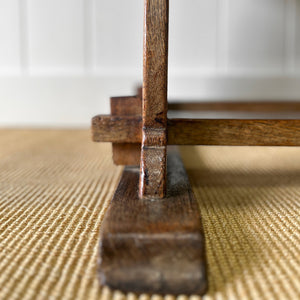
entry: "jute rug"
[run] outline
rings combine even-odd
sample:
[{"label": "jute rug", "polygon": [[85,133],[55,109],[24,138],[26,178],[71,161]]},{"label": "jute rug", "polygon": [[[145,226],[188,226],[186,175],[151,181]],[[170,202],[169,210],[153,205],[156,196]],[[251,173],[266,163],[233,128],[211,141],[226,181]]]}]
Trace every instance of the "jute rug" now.
[{"label": "jute rug", "polygon": [[[122,169],[112,164],[110,145],[91,143],[88,131],[1,130],[0,138],[0,299],[144,299],[163,299],[159,296],[124,294],[100,286],[96,276],[99,232],[104,213],[117,185]],[[206,238],[209,284],[210,288],[204,299],[300,299],[300,148],[226,147],[184,147],[182,153],[201,210]],[[164,299],[175,299],[171,295]],[[178,299],[188,299],[185,295]],[[191,299],[201,299],[193,295]]]}]

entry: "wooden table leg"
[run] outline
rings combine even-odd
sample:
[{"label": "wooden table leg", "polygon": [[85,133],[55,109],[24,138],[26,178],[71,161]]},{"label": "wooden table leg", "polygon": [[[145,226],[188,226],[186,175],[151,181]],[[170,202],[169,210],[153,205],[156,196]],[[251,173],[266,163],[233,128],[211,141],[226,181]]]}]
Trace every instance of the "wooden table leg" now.
[{"label": "wooden table leg", "polygon": [[[207,288],[204,238],[198,205],[192,191],[184,168],[177,151],[170,151],[168,158],[168,171],[167,167],[167,110],[168,34],[169,0],[145,0],[144,55],[144,74],[142,104],[142,119],[138,116],[132,116],[137,112],[120,109],[112,106],[112,120],[101,116],[93,118],[94,140],[97,140],[97,129],[103,129],[107,125],[117,121],[120,126],[112,132],[110,125],[107,132],[115,134],[112,142],[117,143],[133,143],[128,148],[130,153],[134,153],[133,145],[141,142],[141,157],[140,168],[126,166],[118,187],[104,219],[101,231],[100,254],[100,265],[99,272],[101,283],[113,288],[128,292],[170,294],[203,294]],[[106,132],[100,132],[100,139],[105,136]],[[136,126],[138,122],[142,127]],[[127,98],[127,101],[135,101]],[[125,118],[120,115],[125,114]]]},{"label": "wooden table leg", "polygon": [[143,81],[143,94],[142,99],[143,105],[142,113],[143,119],[141,159],[140,168],[140,185],[139,190],[140,198],[164,198],[166,194],[166,158],[167,136],[167,84],[168,62],[168,29],[169,7],[169,0],[145,0],[144,37],[144,54],[143,58],[144,62],[143,69],[144,76]]}]

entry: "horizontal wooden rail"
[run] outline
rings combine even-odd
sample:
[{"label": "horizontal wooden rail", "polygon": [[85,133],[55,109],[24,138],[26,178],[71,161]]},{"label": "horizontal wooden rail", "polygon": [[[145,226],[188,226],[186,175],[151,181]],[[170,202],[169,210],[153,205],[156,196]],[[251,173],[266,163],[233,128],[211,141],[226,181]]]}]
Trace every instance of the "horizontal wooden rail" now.
[{"label": "horizontal wooden rail", "polygon": [[[168,145],[216,145],[249,146],[300,146],[300,120],[258,120],[226,119],[168,119]],[[141,143],[142,137],[142,121],[140,117],[131,116],[129,117],[95,116],[92,122],[92,129],[93,141],[98,142],[131,143]]]},{"label": "horizontal wooden rail", "polygon": [[125,117],[117,116],[112,116],[108,115],[106,116],[97,116],[92,119],[92,137],[93,141],[98,142],[126,143],[141,143],[142,137],[142,117],[130,116],[123,116]]},{"label": "horizontal wooden rail", "polygon": [[216,120],[170,119],[168,125],[168,134],[169,144],[188,145],[209,145],[258,146],[300,146],[300,120],[240,120],[242,119]]},{"label": "horizontal wooden rail", "polygon": [[278,112],[276,113],[289,112],[300,112],[300,101],[296,102],[296,101],[263,101],[258,102],[254,101],[237,101],[230,102],[174,102],[168,104],[168,109],[176,111],[216,111],[239,112],[250,112],[271,113]]}]

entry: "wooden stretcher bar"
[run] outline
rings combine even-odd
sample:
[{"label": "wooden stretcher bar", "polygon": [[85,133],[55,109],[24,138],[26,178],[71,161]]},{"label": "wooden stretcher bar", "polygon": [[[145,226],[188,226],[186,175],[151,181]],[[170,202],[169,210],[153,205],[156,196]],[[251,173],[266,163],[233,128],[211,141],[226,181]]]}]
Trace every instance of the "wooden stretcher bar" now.
[{"label": "wooden stretcher bar", "polygon": [[[216,119],[169,119],[167,123],[168,125],[168,132],[167,145],[218,145],[241,146],[300,146],[300,120],[279,120],[275,119],[267,120]],[[142,139],[142,117],[126,117],[96,116],[93,120],[93,126],[92,137],[95,142],[100,142],[141,143]]]}]

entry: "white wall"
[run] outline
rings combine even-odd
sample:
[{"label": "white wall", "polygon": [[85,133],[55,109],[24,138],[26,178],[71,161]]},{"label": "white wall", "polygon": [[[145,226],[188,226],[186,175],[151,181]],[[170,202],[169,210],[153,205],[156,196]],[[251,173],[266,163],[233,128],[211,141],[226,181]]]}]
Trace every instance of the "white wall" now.
[{"label": "white wall", "polygon": [[[110,95],[130,95],[142,78],[142,42],[143,0],[0,0],[0,125],[9,126],[35,125],[42,126],[73,126],[88,125],[91,117],[96,114],[109,112],[108,100]],[[300,99],[300,0],[170,0],[170,31],[169,96],[184,99],[224,100],[229,99]]]}]

